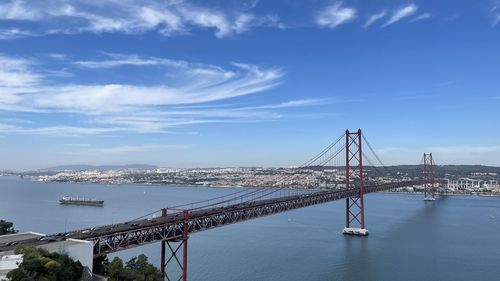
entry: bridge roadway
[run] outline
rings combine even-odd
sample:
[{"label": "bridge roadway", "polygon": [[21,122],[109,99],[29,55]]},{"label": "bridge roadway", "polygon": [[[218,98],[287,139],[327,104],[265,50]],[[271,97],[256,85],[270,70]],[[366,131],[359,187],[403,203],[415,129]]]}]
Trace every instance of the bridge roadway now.
[{"label": "bridge roadway", "polygon": [[[242,203],[221,207],[217,207],[173,213],[161,217],[139,220],[69,232],[50,235],[44,237],[19,241],[15,244],[9,243],[0,246],[0,252],[12,250],[18,244],[36,246],[72,238],[93,241],[94,245],[94,257],[96,257],[131,248],[161,241],[179,241],[182,237],[184,224],[188,224],[188,233],[194,233],[218,227],[278,213],[351,197],[356,197],[359,193],[359,188],[339,190],[326,190],[317,192]],[[365,186],[365,194],[381,191],[390,190],[395,188],[423,184],[424,180],[405,181]]]}]

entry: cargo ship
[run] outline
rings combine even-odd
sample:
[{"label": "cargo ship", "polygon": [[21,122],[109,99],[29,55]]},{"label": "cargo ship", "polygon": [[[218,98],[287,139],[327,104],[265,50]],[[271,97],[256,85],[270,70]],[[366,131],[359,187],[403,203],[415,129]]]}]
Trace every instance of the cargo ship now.
[{"label": "cargo ship", "polygon": [[76,197],[64,196],[58,201],[62,204],[80,205],[95,206],[103,206],[104,202],[104,200],[93,199],[81,197]]}]

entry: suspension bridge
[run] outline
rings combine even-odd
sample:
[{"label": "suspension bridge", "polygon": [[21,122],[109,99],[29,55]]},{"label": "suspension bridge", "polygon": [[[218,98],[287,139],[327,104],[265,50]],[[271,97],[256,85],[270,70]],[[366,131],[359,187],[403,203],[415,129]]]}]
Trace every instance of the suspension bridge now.
[{"label": "suspension bridge", "polygon": [[[167,280],[187,280],[188,272],[188,240],[190,234],[270,215],[342,199],[345,199],[345,226],[343,233],[349,235],[369,235],[365,224],[364,195],[375,192],[391,190],[402,187],[424,186],[424,200],[431,201],[435,199],[436,183],[434,175],[434,162],[431,153],[424,153],[421,164],[423,168],[419,178],[403,178],[385,165],[360,130],[352,131],[347,130],[323,150],[302,165],[295,168],[290,172],[279,176],[271,188],[245,188],[223,196],[200,201],[162,208],[138,218],[121,223],[89,228],[51,235],[38,239],[27,239],[18,243],[24,245],[37,246],[55,242],[70,238],[92,241],[94,258],[131,248],[159,242],[161,247],[161,256],[160,269]],[[324,176],[321,187],[304,189],[290,188],[290,183],[299,178],[307,178],[326,169],[341,171],[331,176]],[[15,245],[0,245],[0,252],[12,250]],[[379,176],[368,176],[367,170]]]}]

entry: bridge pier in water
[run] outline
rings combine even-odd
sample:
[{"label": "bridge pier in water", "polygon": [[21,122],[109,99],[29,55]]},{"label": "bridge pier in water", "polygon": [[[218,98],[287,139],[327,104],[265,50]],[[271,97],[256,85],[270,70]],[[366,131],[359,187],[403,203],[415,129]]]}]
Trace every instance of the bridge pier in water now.
[{"label": "bridge pier in water", "polygon": [[[178,281],[187,281],[187,261],[189,230],[189,226],[188,222],[189,218],[189,210],[183,210],[183,217],[184,221],[183,226],[182,233],[173,240],[161,240],[161,256],[160,269],[164,277],[167,281],[171,281],[175,280]],[[171,265],[172,263],[173,267],[179,269],[176,271],[169,271],[167,266]],[[167,209],[162,209],[162,216],[167,216]],[[166,250],[168,245],[170,258],[166,259],[167,255]],[[180,250],[182,247],[182,256],[183,257],[179,258]],[[174,274],[176,277],[172,277]]]},{"label": "bridge pier in water", "polygon": [[345,188],[348,189],[354,187],[359,186],[359,193],[355,196],[346,198],[346,224],[342,234],[361,236],[367,236],[368,232],[365,227],[364,212],[364,192],[363,169],[362,134],[361,129],[355,132],[351,132],[347,129],[345,134],[346,140],[346,144],[345,148],[346,152]]},{"label": "bridge pier in water", "polygon": [[434,181],[434,174],[433,169],[434,163],[432,153],[424,153],[423,160],[423,167],[422,174],[423,178],[428,180],[428,182],[424,183],[424,201],[435,201],[435,197],[436,189]]}]

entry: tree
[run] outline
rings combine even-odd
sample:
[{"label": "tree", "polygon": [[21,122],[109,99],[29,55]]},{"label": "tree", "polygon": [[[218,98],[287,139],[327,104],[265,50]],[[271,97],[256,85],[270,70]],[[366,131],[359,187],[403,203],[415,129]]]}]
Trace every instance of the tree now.
[{"label": "tree", "polygon": [[162,273],[156,267],[149,263],[148,264],[148,259],[146,255],[142,254],[137,257],[138,258],[133,258],[127,262],[126,268],[131,270],[136,273],[136,277],[138,277],[138,280],[149,281],[163,280]]},{"label": "tree", "polygon": [[[106,265],[106,270],[108,274],[110,281],[163,281],[164,279],[162,274],[158,268],[148,262],[147,256],[142,254],[137,257],[132,258],[124,265],[123,261],[119,257],[115,257],[110,263]],[[102,259],[103,264],[108,259]]]},{"label": "tree", "polygon": [[46,250],[40,248],[17,246],[14,253],[23,255],[23,261],[19,264],[18,268],[11,271],[7,274],[8,280],[15,281],[20,281],[37,280],[44,281],[59,280],[76,281],[80,280],[83,271],[83,267],[79,261],[75,261],[65,254],[51,253]]},{"label": "tree", "polygon": [[108,274],[107,271],[108,268],[110,263],[107,257],[108,256],[100,256],[98,257],[93,259],[93,272],[99,274],[103,275],[107,275]]},{"label": "tree", "polygon": [[110,278],[110,280],[121,280],[122,276],[122,272],[124,271],[123,262],[119,257],[115,257],[109,264],[109,265],[107,269],[108,275]]},{"label": "tree", "polygon": [[8,221],[2,220],[0,220],[0,235],[10,234],[18,232],[13,228],[13,223]]}]

